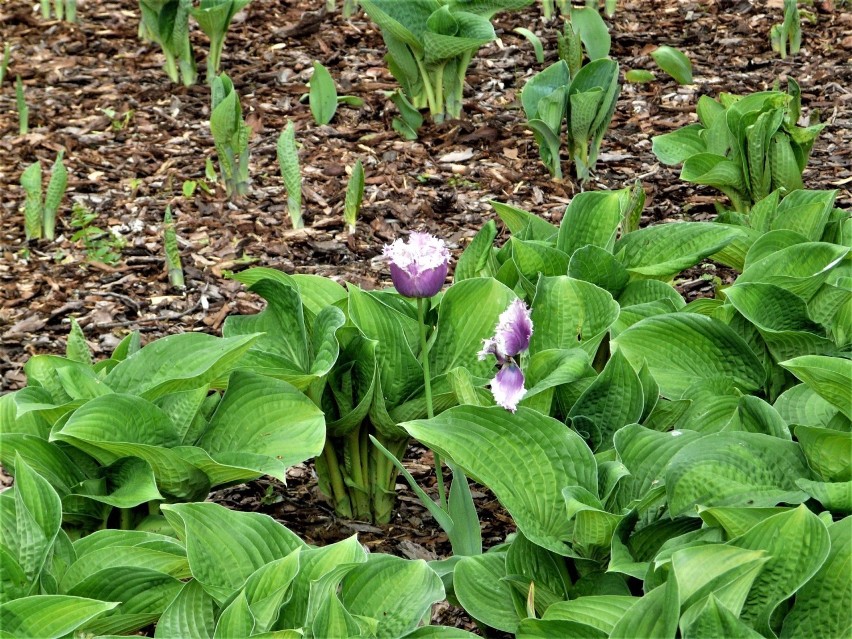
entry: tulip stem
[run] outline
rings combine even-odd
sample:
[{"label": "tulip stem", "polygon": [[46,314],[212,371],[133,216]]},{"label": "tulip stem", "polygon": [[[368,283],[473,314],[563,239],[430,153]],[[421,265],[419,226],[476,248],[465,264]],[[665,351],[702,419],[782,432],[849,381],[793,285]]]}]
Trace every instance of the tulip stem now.
[{"label": "tulip stem", "polygon": [[[417,304],[420,333],[422,363],[424,378],[424,389],[426,402],[427,418],[432,419],[434,415],[431,386],[431,380],[429,358],[429,350],[426,333],[425,312],[425,298],[417,298]],[[447,508],[446,492],[444,484],[441,459],[439,453],[433,450],[439,500],[440,507],[446,510]]]}]

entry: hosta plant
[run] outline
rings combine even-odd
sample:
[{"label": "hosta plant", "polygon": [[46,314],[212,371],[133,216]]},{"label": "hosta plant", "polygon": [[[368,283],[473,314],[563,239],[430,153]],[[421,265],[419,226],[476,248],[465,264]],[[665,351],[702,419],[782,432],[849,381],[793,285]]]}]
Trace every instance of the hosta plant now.
[{"label": "hosta plant", "polygon": [[295,137],[295,127],[292,121],[288,121],[286,126],[279,136],[276,148],[276,154],[280,172],[287,192],[287,200],[288,214],[294,229],[304,228],[304,222],[302,216],[302,198],[301,173],[297,143]]},{"label": "hosta plant", "polygon": [[570,157],[574,165],[577,176],[584,184],[589,179],[590,173],[595,167],[603,137],[613,116],[620,88],[618,82],[618,63],[608,58],[593,60],[572,77],[568,63],[562,60],[548,67],[528,80],[521,95],[521,100],[527,119],[527,123],[534,133],[542,160],[555,179],[562,179],[561,154],[563,127]]},{"label": "hosta plant", "polygon": [[139,0],[139,6],[142,18],[140,25],[140,33],[144,31],[145,36],[159,44],[165,57],[165,70],[173,83],[181,82],[187,86],[194,84],[197,78],[195,59],[189,36],[189,18],[192,7],[192,0]]},{"label": "hosta plant", "polygon": [[210,127],[217,153],[223,181],[228,197],[238,197],[246,194],[250,183],[248,171],[249,154],[248,143],[251,131],[243,119],[240,99],[229,77],[223,73],[213,81],[211,89],[211,104]]},{"label": "hosta plant", "polygon": [[399,83],[408,101],[417,109],[429,108],[432,119],[438,123],[447,118],[458,118],[461,114],[465,73],[473,56],[480,47],[496,38],[490,19],[496,12],[527,6],[533,0],[417,0],[413,2],[400,2],[396,0],[362,0],[360,4],[366,13],[380,27],[388,52],[386,59],[390,70]]},{"label": "hosta plant", "polygon": [[190,9],[191,14],[198,23],[201,29],[210,39],[210,49],[208,53],[206,67],[206,76],[208,84],[212,84],[220,70],[222,53],[226,35],[232,19],[235,15],[249,4],[251,0],[201,0],[199,5]]},{"label": "hosta plant", "polygon": [[707,96],[700,98],[697,108],[699,122],[670,133],[653,138],[653,151],[660,161],[668,165],[683,164],[680,177],[686,181],[715,187],[728,196],[736,212],[747,213],[753,204],[780,187],[789,191],[803,188],[802,175],[815,140],[825,124],[802,127],[797,125],[801,110],[801,96],[798,84],[790,78],[787,92],[775,91],[760,92],[741,97],[723,93],[717,101]]},{"label": "hosta plant", "polygon": [[605,58],[609,55],[611,42],[607,26],[595,9],[587,8],[572,8],[570,12],[566,12],[567,19],[564,24],[563,33],[557,35],[557,39],[559,58],[568,64],[570,77],[576,77],[582,67],[584,51],[590,61]]},{"label": "hosta plant", "polygon": [[789,45],[789,52],[794,55],[798,53],[801,47],[802,34],[801,27],[801,20],[797,0],[784,0],[784,13],[783,22],[772,26],[770,32],[770,40],[772,49],[778,53],[782,60],[786,59]]},{"label": "hosta plant", "polygon": [[21,175],[20,182],[25,194],[25,232],[27,240],[44,237],[52,241],[55,237],[55,225],[56,215],[66,190],[67,184],[67,173],[63,161],[64,151],[60,151],[57,156],[52,168],[46,192],[43,198],[41,162],[38,161],[29,166]]},{"label": "hosta plant", "polygon": [[120,343],[110,358],[93,364],[88,349],[78,335],[69,339],[67,356],[36,355],[26,363],[27,388],[0,397],[0,463],[14,475],[16,454],[46,478],[60,496],[66,530],[83,532],[108,525],[160,529],[165,523],[157,516],[159,503],[205,499],[212,487],[242,482],[268,474],[284,481],[287,467],[320,453],[326,432],[323,414],[297,387],[265,375],[246,359],[247,352],[262,335],[251,334],[225,339],[195,332],[165,337],[140,348],[138,334],[132,334]]},{"label": "hosta plant", "polygon": [[18,75],[15,82],[16,102],[19,124],[19,135],[27,135],[29,131],[29,109],[26,101],[23,84],[21,77]]},{"label": "hosta plant", "polygon": [[276,637],[280,638],[375,637],[422,639],[465,639],[474,636],[460,630],[428,625],[432,605],[446,598],[441,579],[425,562],[365,551],[354,536],[322,548],[311,547],[267,515],[232,511],[213,503],[164,504],[170,535],[144,530],[102,530],[73,541],[62,528],[62,499],[47,479],[18,456],[15,461],[15,487],[0,494],[3,530],[0,548],[5,576],[0,597],[0,623],[7,638],[131,635],[153,624],[153,636],[162,639],[196,637]]}]

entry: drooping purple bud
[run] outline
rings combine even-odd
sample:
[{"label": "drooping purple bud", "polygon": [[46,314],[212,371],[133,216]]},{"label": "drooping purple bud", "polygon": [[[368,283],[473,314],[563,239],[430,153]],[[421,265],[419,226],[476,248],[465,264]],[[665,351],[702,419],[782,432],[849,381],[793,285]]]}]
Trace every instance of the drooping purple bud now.
[{"label": "drooping purple bud", "polygon": [[404,296],[414,298],[428,298],[437,294],[443,286],[448,270],[450,255],[445,242],[427,233],[412,232],[408,244],[399,239],[384,247],[383,256],[389,261],[392,280],[397,291]]},{"label": "drooping purple bud", "polygon": [[491,389],[496,403],[511,412],[515,412],[518,404],[526,394],[526,390],[524,386],[525,379],[523,373],[519,367],[512,362],[503,366],[491,382]]}]

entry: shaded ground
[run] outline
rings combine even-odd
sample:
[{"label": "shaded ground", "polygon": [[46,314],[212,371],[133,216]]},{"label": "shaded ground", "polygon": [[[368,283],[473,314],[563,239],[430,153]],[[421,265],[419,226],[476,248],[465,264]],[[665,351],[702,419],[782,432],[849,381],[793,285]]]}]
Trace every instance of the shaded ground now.
[{"label": "shaded ground", "polygon": [[[383,244],[412,229],[429,230],[445,238],[457,254],[492,212],[488,200],[508,201],[557,222],[577,187],[571,180],[552,182],[541,162],[517,100],[525,79],[539,69],[528,42],[511,31],[518,26],[533,28],[543,40],[548,61],[555,59],[557,23],[543,24],[537,6],[496,20],[500,40],[483,48],[469,69],[464,120],[425,126],[418,142],[403,142],[389,127],[395,110],[383,93],[396,87],[383,62],[384,48],[378,32],[362,14],[346,22],[338,15],[315,10],[320,0],[254,0],[231,26],[222,64],[234,81],[252,129],[251,191],[243,201],[230,204],[213,184],[210,195],[199,188],[190,199],[181,195],[184,180],[204,181],[206,158],[216,158],[209,130],[209,91],[204,84],[187,88],[168,84],[158,47],[137,40],[137,8],[132,0],[81,0],[79,25],[42,21],[29,1],[9,0],[0,5],[0,41],[12,44],[12,61],[0,97],[0,386],[5,392],[24,385],[23,364],[34,353],[63,352],[69,317],[77,317],[97,355],[104,356],[129,330],[140,329],[146,340],[183,331],[218,332],[226,314],[254,312],[261,303],[222,273],[255,265],[330,276],[369,288],[382,284],[388,275],[375,259]],[[645,220],[712,219],[717,192],[680,183],[676,170],[659,164],[651,152],[650,137],[694,121],[694,105],[700,95],[764,90],[789,73],[802,85],[806,115],[817,112],[828,125],[817,143],[804,181],[809,188],[838,188],[840,205],[849,207],[852,178],[852,69],[850,65],[852,14],[821,10],[804,29],[804,48],[798,57],[783,62],[769,49],[769,25],[780,20],[780,2],[622,0],[611,23],[612,53],[623,68],[655,69],[649,53],[658,43],[678,46],[694,61],[695,84],[681,88],[661,73],[651,85],[624,85],[591,189],[617,189],[641,179],[648,195]],[[287,490],[261,481],[215,495],[224,504],[270,512],[311,541],[324,544],[357,532],[368,546],[409,556],[444,556],[448,550],[446,539],[410,493],[402,491],[402,510],[392,526],[381,530],[336,520],[318,498],[310,467],[297,467]],[[61,148],[66,149],[69,186],[55,242],[24,243],[20,172],[39,157],[46,171]],[[288,118],[296,122],[303,172],[307,230],[291,230],[275,155],[275,143]],[[299,103],[314,59],[327,65],[343,93],[364,99],[361,109],[343,106],[330,126],[316,127],[306,104]],[[94,226],[113,230],[114,263],[93,260],[80,242],[71,242],[70,202],[82,202],[99,216]],[[161,243],[161,219],[167,204],[175,211],[187,281],[185,293],[169,288]],[[365,165],[367,189],[356,237],[346,237],[341,218],[347,170],[359,157]],[[511,522],[485,493],[479,498],[490,546],[511,530]],[[22,77],[30,110],[31,134],[19,137],[13,83],[16,73]],[[678,285],[689,296],[707,294],[712,263],[689,271]],[[421,480],[428,480],[428,455],[415,448],[410,467]],[[193,32],[201,71],[207,38]]]}]

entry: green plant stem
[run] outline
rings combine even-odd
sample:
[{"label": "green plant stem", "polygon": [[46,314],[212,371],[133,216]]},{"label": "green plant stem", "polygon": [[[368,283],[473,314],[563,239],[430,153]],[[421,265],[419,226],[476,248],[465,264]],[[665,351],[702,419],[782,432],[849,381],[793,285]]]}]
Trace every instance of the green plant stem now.
[{"label": "green plant stem", "polygon": [[180,74],[177,66],[177,62],[174,56],[164,48],[163,51],[165,58],[165,70],[171,81],[176,84],[180,81]]},{"label": "green plant stem", "polygon": [[224,37],[210,37],[210,48],[207,59],[206,68],[206,79],[207,83],[212,85],[213,81],[218,74],[224,43]]},{"label": "green plant stem", "polygon": [[434,121],[439,122],[443,120],[443,107],[436,102],[435,94],[431,82],[431,78],[422,59],[416,58],[417,65],[423,79],[423,85],[426,93],[427,103]]},{"label": "green plant stem", "polygon": [[435,99],[437,104],[441,110],[441,119],[443,120],[446,114],[446,111],[443,86],[444,88],[444,70],[446,65],[446,61],[438,66],[436,70],[435,91]]},{"label": "green plant stem", "polygon": [[[424,378],[424,389],[426,402],[427,416],[431,420],[434,416],[429,359],[429,349],[426,335],[425,312],[425,298],[417,298],[418,319],[420,330],[421,353]],[[446,493],[444,485],[441,459],[437,451],[433,451],[440,507],[446,510],[447,506]]]},{"label": "green plant stem", "polygon": [[353,503],[355,519],[369,520],[371,515],[369,500],[369,487],[367,481],[369,475],[364,470],[362,463],[362,456],[360,448],[362,428],[352,430],[344,439],[344,446],[345,450],[344,459],[348,461],[350,475],[352,483],[350,493],[350,498]]},{"label": "green plant stem", "polygon": [[345,486],[338,462],[337,456],[333,448],[333,444],[330,438],[327,438],[323,451],[324,460],[328,469],[328,474],[332,491],[332,496],[334,500],[335,509],[338,513],[352,515],[352,508],[350,498]]},{"label": "green plant stem", "polygon": [[124,530],[128,530],[132,529],[132,525],[133,515],[131,508],[120,508],[120,529]]}]

